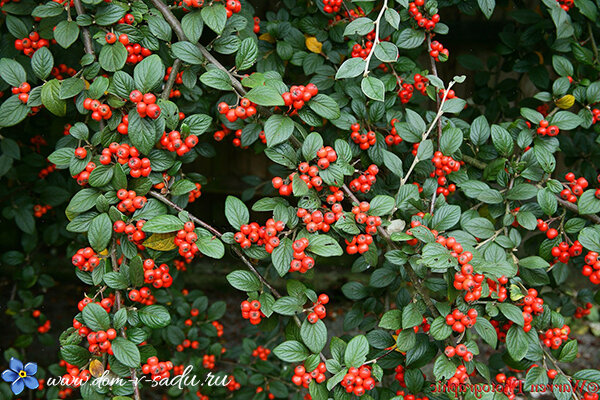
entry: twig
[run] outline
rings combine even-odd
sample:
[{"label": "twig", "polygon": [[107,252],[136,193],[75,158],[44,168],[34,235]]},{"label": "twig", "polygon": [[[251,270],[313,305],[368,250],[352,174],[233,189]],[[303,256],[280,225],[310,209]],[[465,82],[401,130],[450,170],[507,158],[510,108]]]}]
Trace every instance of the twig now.
[{"label": "twig", "polygon": [[[86,53],[95,56],[95,54],[91,37],[88,27],[84,26],[81,28],[84,48]],[[85,10],[82,5],[81,0],[73,0],[74,7],[78,15],[85,15]]]},{"label": "twig", "polygon": [[168,100],[171,91],[173,87],[179,71],[182,65],[182,61],[179,59],[175,59],[172,67],[171,72],[165,85],[162,92],[161,97],[164,100]]},{"label": "twig", "polygon": [[[150,190],[149,194],[165,204],[178,211],[186,211],[192,221],[206,229],[219,238],[223,236],[223,234],[210,225],[191,214],[161,194]],[[271,291],[274,297],[278,298],[282,297],[278,291],[268,282],[237,247],[231,246],[233,251],[259,280]]]},{"label": "twig", "polygon": [[[167,5],[160,0],[151,0],[152,4],[160,11],[175,33],[180,41],[189,41],[183,30],[180,22],[171,11]],[[196,45],[207,61],[226,73],[230,79],[232,85],[237,92],[243,97],[246,93],[241,82],[234,77],[229,70],[222,65],[203,45],[197,43]]]},{"label": "twig", "polygon": [[597,63],[599,55],[598,54],[598,50],[594,36],[593,32],[592,27],[589,21],[588,21],[587,25],[590,39],[591,39],[591,42],[594,55],[594,59]]},{"label": "twig", "polygon": [[384,0],[380,11],[377,18],[374,22],[375,28],[375,38],[371,49],[365,61],[366,62],[365,67],[363,74],[364,77],[367,77],[369,73],[369,64],[377,46],[380,42],[379,37],[380,28],[381,24],[381,20],[384,14],[388,7],[387,4],[387,0]]}]

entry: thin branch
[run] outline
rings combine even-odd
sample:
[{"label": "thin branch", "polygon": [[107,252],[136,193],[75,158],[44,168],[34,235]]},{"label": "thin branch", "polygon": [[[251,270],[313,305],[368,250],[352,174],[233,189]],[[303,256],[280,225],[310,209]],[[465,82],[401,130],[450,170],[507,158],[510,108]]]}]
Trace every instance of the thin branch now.
[{"label": "thin branch", "polygon": [[375,38],[371,49],[365,61],[366,61],[365,68],[363,74],[364,77],[368,76],[369,72],[369,65],[372,57],[378,44],[380,43],[379,36],[381,21],[388,7],[387,4],[387,0],[384,0],[380,11],[377,18],[374,22],[375,28]]},{"label": "thin branch", "polygon": [[171,72],[165,85],[162,92],[161,97],[164,100],[168,100],[170,95],[171,90],[172,90],[176,80],[179,71],[182,65],[182,61],[179,59],[175,59],[172,67]]},{"label": "thin branch", "polygon": [[[90,32],[87,26],[81,27],[84,48],[86,53],[95,56],[93,45]],[[84,8],[80,0],[73,0],[74,7],[78,15],[83,15],[86,13]]]},{"label": "thin branch", "polygon": [[[419,278],[409,263],[404,266],[408,274],[410,280],[417,292],[421,296],[434,318],[440,316],[440,314],[429,295],[426,291]],[[383,237],[387,244],[394,249],[400,249],[396,243],[392,241],[388,232],[380,226],[377,229],[379,234]],[[354,203],[361,203],[358,199],[345,183],[342,188],[342,189]]]},{"label": "thin branch", "polygon": [[[219,238],[223,236],[223,234],[213,227],[185,210],[161,194],[150,190],[149,194],[170,207],[180,212],[184,211],[188,213],[190,219],[202,227],[206,229]],[[282,297],[278,291],[268,282],[237,247],[231,246],[233,251],[259,280],[271,291],[274,297],[278,298]]]}]

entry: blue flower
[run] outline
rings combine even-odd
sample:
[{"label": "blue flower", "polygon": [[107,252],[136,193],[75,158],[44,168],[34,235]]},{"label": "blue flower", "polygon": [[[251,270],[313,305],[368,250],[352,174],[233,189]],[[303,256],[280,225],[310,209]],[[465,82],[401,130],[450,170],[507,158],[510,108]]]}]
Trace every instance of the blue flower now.
[{"label": "blue flower", "polygon": [[27,363],[24,367],[22,362],[16,358],[12,357],[9,364],[9,369],[2,372],[2,379],[7,382],[11,383],[11,390],[16,395],[20,394],[23,390],[25,386],[30,389],[37,389],[39,385],[38,381],[34,376],[37,372],[37,363],[31,362]]}]

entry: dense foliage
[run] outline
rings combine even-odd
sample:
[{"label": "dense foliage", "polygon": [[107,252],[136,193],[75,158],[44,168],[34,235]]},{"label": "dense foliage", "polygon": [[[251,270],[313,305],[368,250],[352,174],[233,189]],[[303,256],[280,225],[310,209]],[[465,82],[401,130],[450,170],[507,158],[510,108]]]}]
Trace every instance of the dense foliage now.
[{"label": "dense foliage", "polygon": [[[4,242],[13,246],[1,256],[6,303],[4,326],[18,329],[3,357],[38,362],[36,398],[132,399],[151,398],[301,398],[346,400],[356,396],[371,399],[515,398],[521,381],[525,396],[544,390],[559,399],[596,399],[600,374],[596,348],[593,366],[572,367],[580,351],[574,331],[587,325],[600,298],[600,178],[598,174],[600,75],[596,36],[600,30],[599,1],[548,0],[497,5],[494,0],[386,0],[380,1],[296,0],[254,5],[246,1],[79,0],[63,1],[3,0],[0,40],[0,167]],[[272,180],[251,179],[242,197],[229,196],[220,208],[230,225],[224,229],[185,210],[211,182],[197,167],[199,158],[220,157],[213,141],[223,141],[271,161]],[[239,293],[239,305],[216,301],[186,283],[186,276],[204,274],[195,264],[199,257],[234,260],[235,268],[226,279]],[[450,26],[497,18],[503,26],[486,48],[456,57],[444,42]],[[180,375],[189,364],[199,376],[210,371],[229,380],[227,386],[152,387],[152,382]],[[72,326],[52,326],[42,307],[62,290],[75,299]],[[347,300],[314,289],[321,269],[332,263],[353,273],[341,289]],[[222,346],[224,313],[241,313],[245,325],[232,348]],[[77,293],[47,271],[59,262],[84,283]],[[148,376],[148,381],[109,386],[89,385],[106,372],[122,378]],[[495,393],[470,388],[459,394],[434,389],[445,385],[499,383]],[[61,362],[50,365],[29,349],[40,345],[60,353]],[[467,73],[444,80],[446,62]],[[330,322],[330,310],[342,307],[343,324]],[[1,383],[0,399],[13,398],[9,383]],[[62,386],[48,385],[49,377],[64,377]],[[50,331],[61,330],[59,346]],[[468,32],[476,42],[477,29]]]}]

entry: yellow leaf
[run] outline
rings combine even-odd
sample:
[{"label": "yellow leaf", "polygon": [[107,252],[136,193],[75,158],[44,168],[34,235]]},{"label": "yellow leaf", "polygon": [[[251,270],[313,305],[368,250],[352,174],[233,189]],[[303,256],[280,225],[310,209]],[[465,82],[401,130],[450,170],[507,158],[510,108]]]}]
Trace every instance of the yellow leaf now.
[{"label": "yellow leaf", "polygon": [[542,65],[544,64],[544,58],[541,52],[537,51],[535,51],[535,53],[538,57],[539,61],[539,64]]},{"label": "yellow leaf", "polygon": [[307,49],[314,53],[321,53],[322,49],[322,43],[317,40],[315,36],[310,36],[306,38],[305,42]]},{"label": "yellow leaf", "polygon": [[143,242],[143,245],[148,248],[155,250],[164,251],[168,251],[176,248],[174,241],[175,233],[153,233],[152,236]]},{"label": "yellow leaf", "polygon": [[109,250],[105,249],[99,253],[101,255],[106,256],[108,255],[108,251]]},{"label": "yellow leaf", "polygon": [[101,376],[104,372],[104,368],[102,362],[97,359],[95,359],[91,361],[89,368],[90,373],[93,377],[97,378]]},{"label": "yellow leaf", "polygon": [[[406,354],[406,353],[401,351],[397,348],[397,344],[394,344],[392,347],[395,351],[400,353],[402,354]],[[392,334],[394,335],[392,335],[395,341],[397,341],[398,335]]]},{"label": "yellow leaf", "polygon": [[574,105],[575,99],[573,95],[568,94],[555,101],[555,104],[560,108],[565,110],[570,108]]},{"label": "yellow leaf", "polygon": [[275,43],[276,41],[269,33],[265,33],[259,36],[259,40],[262,40],[271,43]]}]

